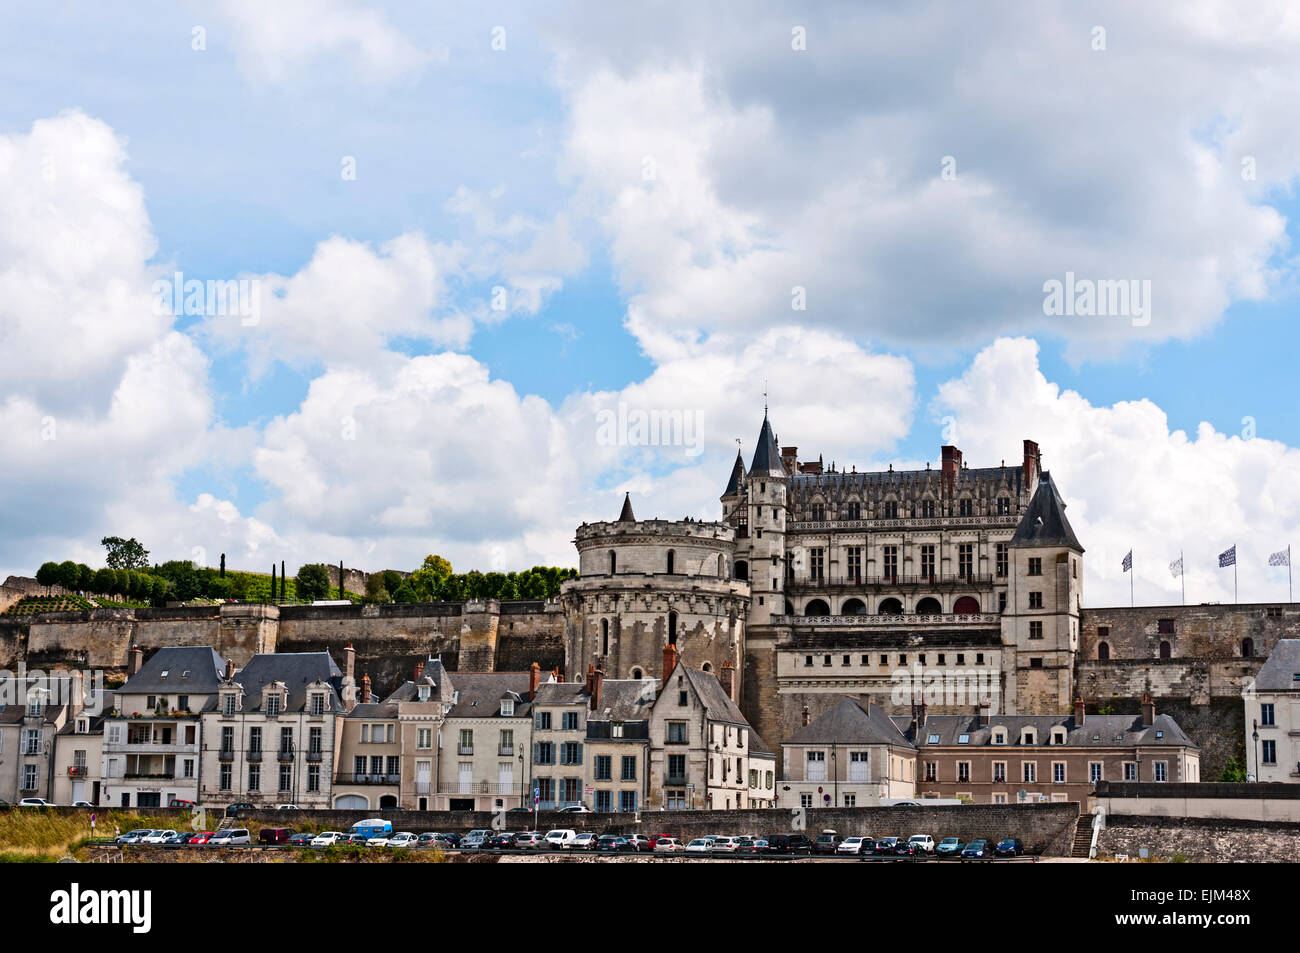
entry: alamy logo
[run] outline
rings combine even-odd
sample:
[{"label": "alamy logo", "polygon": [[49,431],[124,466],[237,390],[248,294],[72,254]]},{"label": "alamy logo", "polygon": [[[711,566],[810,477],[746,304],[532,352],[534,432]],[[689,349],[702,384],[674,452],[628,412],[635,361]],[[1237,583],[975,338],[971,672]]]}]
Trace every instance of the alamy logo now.
[{"label": "alamy logo", "polygon": [[136,934],[147,933],[151,930],[151,907],[152,895],[150,890],[81,890],[78,883],[71,883],[69,890],[56,890],[51,895],[50,923],[57,925],[130,925]]},{"label": "alamy logo", "polygon": [[596,439],[599,446],[666,447],[683,446],[685,455],[693,457],[702,453],[702,416],[699,411],[687,409],[653,409],[629,408],[625,402],[620,401],[616,408],[603,408],[596,413]]},{"label": "alamy logo", "polygon": [[1075,272],[1067,271],[1064,280],[1050,279],[1043,284],[1044,299],[1043,312],[1047,316],[1130,317],[1133,327],[1145,327],[1151,323],[1152,283],[1150,279],[1106,279],[1096,280],[1076,277]]}]

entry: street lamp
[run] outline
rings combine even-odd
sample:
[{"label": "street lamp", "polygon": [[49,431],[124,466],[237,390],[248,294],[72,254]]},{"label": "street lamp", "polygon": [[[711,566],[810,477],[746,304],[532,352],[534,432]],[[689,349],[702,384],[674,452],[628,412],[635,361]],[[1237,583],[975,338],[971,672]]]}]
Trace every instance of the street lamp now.
[{"label": "street lamp", "polygon": [[1254,744],[1256,768],[1253,779],[1258,782],[1260,775],[1259,740],[1258,720],[1254,718],[1253,722],[1252,739]]}]

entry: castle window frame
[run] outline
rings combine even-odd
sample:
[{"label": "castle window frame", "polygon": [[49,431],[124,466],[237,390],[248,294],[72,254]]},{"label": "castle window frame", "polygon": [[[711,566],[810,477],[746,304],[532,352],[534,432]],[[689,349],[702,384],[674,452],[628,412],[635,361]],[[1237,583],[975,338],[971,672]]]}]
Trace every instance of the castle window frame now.
[{"label": "castle window frame", "polygon": [[1028,607],[1031,609],[1043,609],[1043,593],[1040,591],[1031,591],[1028,593],[1029,603]]},{"label": "castle window frame", "polygon": [[1175,634],[1175,620],[1171,618],[1162,618],[1157,620],[1157,634],[1167,634],[1171,635]]},{"label": "castle window frame", "polygon": [[961,497],[958,502],[958,516],[967,517],[974,515],[974,501],[969,497]]},{"label": "castle window frame", "polygon": [[670,575],[675,574],[675,551],[670,549],[666,554],[666,573]]},{"label": "castle window frame", "polygon": [[1041,640],[1044,638],[1043,629],[1043,622],[1040,620],[1031,620],[1029,623],[1029,631],[1028,638],[1031,640]]},{"label": "castle window frame", "polygon": [[1011,510],[1009,497],[999,496],[996,503],[997,511],[996,509],[997,515],[1009,515]]},{"label": "castle window frame", "polygon": [[1032,576],[1042,576],[1042,561],[1041,557],[1029,557],[1027,561],[1027,575]]},{"label": "castle window frame", "polygon": [[1104,641],[1099,641],[1097,648],[1097,658],[1101,661],[1110,661],[1110,646],[1108,642]]}]

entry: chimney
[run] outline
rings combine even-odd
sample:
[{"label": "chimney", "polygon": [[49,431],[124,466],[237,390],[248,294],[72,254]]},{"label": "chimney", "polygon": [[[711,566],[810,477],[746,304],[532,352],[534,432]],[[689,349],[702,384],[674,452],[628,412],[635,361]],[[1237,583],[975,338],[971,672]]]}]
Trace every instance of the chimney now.
[{"label": "chimney", "polygon": [[975,707],[975,728],[980,728],[987,727],[989,719],[989,710],[987,704],[977,704]]},{"label": "chimney", "polygon": [[354,678],[355,658],[355,648],[349,643],[345,648],[345,676],[350,679]]},{"label": "chimney", "polygon": [[720,679],[719,679],[721,686],[731,700],[736,702],[735,685],[735,668],[733,663],[728,659],[723,665]]},{"label": "chimney", "polygon": [[1084,701],[1081,696],[1075,698],[1074,707],[1074,721],[1076,727],[1081,727],[1085,725],[1086,711]]},{"label": "chimney", "polygon": [[671,674],[677,665],[677,653],[676,646],[672,644],[667,644],[663,650],[663,670],[662,675],[663,683],[663,687],[667,687],[668,681]]},{"label": "chimney", "polygon": [[414,672],[413,682],[418,682],[422,675],[424,664],[423,660],[421,660],[416,662]]},{"label": "chimney", "polygon": [[233,659],[227,658],[225,667],[224,678],[227,681],[233,680],[235,673],[235,667],[233,661]]},{"label": "chimney", "polygon": [[925,728],[927,713],[927,708],[925,703],[922,701],[913,705],[913,720],[918,728]]},{"label": "chimney", "polygon": [[529,696],[530,700],[535,699],[540,681],[540,666],[535,660],[531,665],[529,671]]},{"label": "chimney", "polygon": [[371,681],[369,676],[366,674],[362,677],[360,701],[361,704],[367,704],[371,702]]},{"label": "chimney", "polygon": [[784,469],[789,474],[794,474],[797,470],[797,447],[791,446],[787,447],[782,447],[780,452]]},{"label": "chimney", "polygon": [[962,466],[962,452],[954,446],[946,445],[941,448],[941,461],[942,479],[944,494],[950,498],[953,494],[955,479]]},{"label": "chimney", "polygon": [[594,671],[592,678],[590,698],[590,707],[593,712],[599,710],[603,684],[605,675],[603,668],[599,668]]},{"label": "chimney", "polygon": [[1144,693],[1142,701],[1142,727],[1149,727],[1154,724],[1155,714],[1155,707],[1149,693]]},{"label": "chimney", "polygon": [[142,666],[143,658],[143,654],[142,650],[138,645],[132,644],[129,650],[128,671],[128,676],[133,676],[139,672]]},{"label": "chimney", "polygon": [[71,675],[70,696],[70,715],[73,719],[83,710],[85,698],[84,677],[83,672],[79,669],[73,671]]},{"label": "chimney", "polygon": [[802,725],[805,727],[809,725],[811,720],[810,709],[806,704],[802,709]]},{"label": "chimney", "polygon": [[1038,444],[1034,441],[1025,438],[1023,442],[1023,461],[1022,465],[1023,475],[1023,486],[1027,489],[1032,486],[1033,482],[1040,470],[1041,461]]},{"label": "chimney", "polygon": [[559,683],[563,683],[565,681],[565,677],[557,666],[552,673],[555,681]]}]

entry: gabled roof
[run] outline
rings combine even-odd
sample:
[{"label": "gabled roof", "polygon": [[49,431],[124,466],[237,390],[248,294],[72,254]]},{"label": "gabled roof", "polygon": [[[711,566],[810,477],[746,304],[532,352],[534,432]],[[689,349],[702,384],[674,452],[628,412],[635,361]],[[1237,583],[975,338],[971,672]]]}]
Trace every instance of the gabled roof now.
[{"label": "gabled roof", "polygon": [[216,693],[223,676],[224,663],[219,654],[209,646],[171,646],[159,648],[118,691],[122,694],[171,694],[202,695]]},{"label": "gabled roof", "polygon": [[839,703],[792,734],[785,744],[874,744],[913,747],[893,720],[878,706],[863,703],[845,696]]},{"label": "gabled roof", "polygon": [[458,673],[454,674],[454,688],[456,703],[447,713],[447,718],[491,718],[500,717],[501,700],[508,696],[515,698],[515,717],[530,717],[531,702],[527,698],[529,687],[529,672],[483,673]]},{"label": "gabled roof", "polygon": [[765,413],[753,459],[749,471],[749,476],[761,476],[782,477],[786,475],[779,451],[766,411]]},{"label": "gabled roof", "polygon": [[1293,691],[1300,690],[1300,639],[1282,639],[1277,642],[1255,680],[1256,691]]},{"label": "gabled roof", "polygon": [[[1171,716],[1163,714],[1155,716],[1152,725],[1142,726],[1140,715],[1109,715],[1087,714],[1082,725],[1076,724],[1073,715],[987,715],[988,724],[978,728],[976,715],[929,715],[924,726],[913,732],[910,728],[910,718],[896,715],[892,720],[906,731],[918,748],[933,746],[979,747],[992,745],[993,729],[1002,727],[1007,733],[1007,745],[995,747],[1016,747],[1025,727],[1035,728],[1037,746],[1049,746],[1052,728],[1064,728],[1066,732],[1065,746],[1095,748],[1141,746],[1198,747]],[[968,740],[964,746],[959,740],[963,734]]]},{"label": "gabled roof", "polygon": [[1064,546],[1080,553],[1084,552],[1065,515],[1065,506],[1049,473],[1045,471],[1041,475],[1037,488],[1009,544],[1011,546],[1033,547]]},{"label": "gabled roof", "polygon": [[721,499],[728,499],[742,494],[745,471],[742,453],[738,448],[737,456],[726,487]]},{"label": "gabled roof", "polygon": [[[319,681],[327,684],[332,695],[331,708],[335,711],[342,711],[340,692],[342,685],[342,673],[328,652],[256,654],[233,678],[233,682],[243,687],[243,711],[257,711],[261,710],[263,687],[274,682],[283,682],[289,695],[284,711],[293,712],[305,709],[307,702],[306,689],[308,685]],[[214,698],[208,707],[216,705]]]},{"label": "gabled roof", "polygon": [[657,697],[658,679],[605,679],[602,683],[598,708],[588,713],[588,721],[637,721],[647,719]]},{"label": "gabled roof", "polygon": [[635,518],[630,500],[630,492],[625,492],[625,499],[619,516],[617,522],[635,522]]}]

